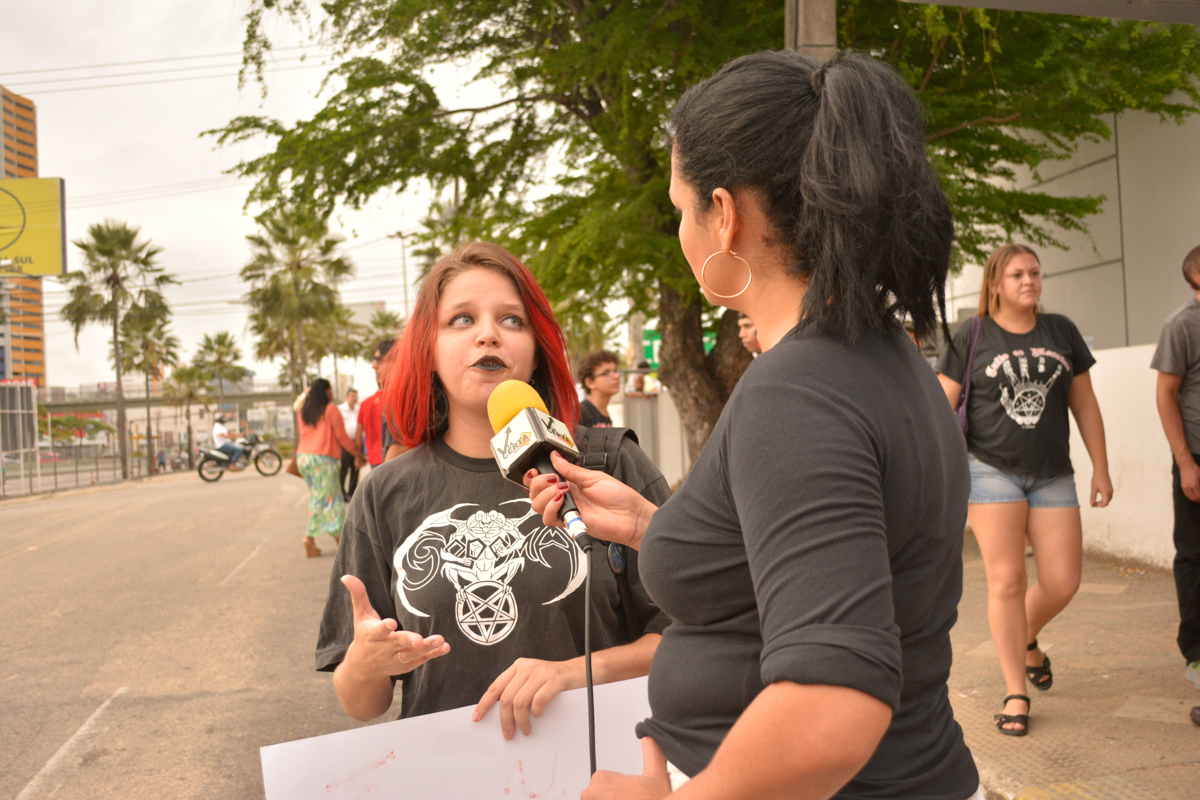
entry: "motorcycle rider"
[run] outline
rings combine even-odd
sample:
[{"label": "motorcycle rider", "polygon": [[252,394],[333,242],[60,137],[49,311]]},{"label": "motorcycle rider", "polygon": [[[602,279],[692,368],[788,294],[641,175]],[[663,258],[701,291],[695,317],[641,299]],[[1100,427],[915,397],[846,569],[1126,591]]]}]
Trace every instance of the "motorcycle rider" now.
[{"label": "motorcycle rider", "polygon": [[237,471],[245,468],[237,462],[243,452],[242,447],[234,443],[225,424],[228,420],[226,416],[222,414],[215,418],[212,435],[216,448],[228,456],[230,460],[230,471]]}]

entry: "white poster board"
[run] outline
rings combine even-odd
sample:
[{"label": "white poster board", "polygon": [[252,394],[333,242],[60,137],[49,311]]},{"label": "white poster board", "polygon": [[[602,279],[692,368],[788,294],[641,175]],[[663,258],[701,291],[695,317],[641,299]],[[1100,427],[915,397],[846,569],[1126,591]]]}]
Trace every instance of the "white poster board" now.
[{"label": "white poster board", "polygon": [[[336,798],[403,798],[407,800],[575,800],[590,782],[585,689],[565,692],[553,700],[542,717],[532,719],[532,735],[527,737],[518,731],[513,740],[504,742],[495,706],[483,721],[472,722],[473,706],[260,748],[266,800],[310,800]],[[595,687],[597,768],[633,774],[642,773],[641,745],[634,733],[634,726],[649,716],[646,677]]]}]

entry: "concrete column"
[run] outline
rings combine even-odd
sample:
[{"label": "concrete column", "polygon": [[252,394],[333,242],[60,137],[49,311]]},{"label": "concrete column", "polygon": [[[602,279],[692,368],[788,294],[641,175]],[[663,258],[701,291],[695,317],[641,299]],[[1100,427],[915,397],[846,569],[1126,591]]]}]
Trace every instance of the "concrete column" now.
[{"label": "concrete column", "polygon": [[837,50],[836,0],[785,0],[785,47],[822,61],[833,58]]}]

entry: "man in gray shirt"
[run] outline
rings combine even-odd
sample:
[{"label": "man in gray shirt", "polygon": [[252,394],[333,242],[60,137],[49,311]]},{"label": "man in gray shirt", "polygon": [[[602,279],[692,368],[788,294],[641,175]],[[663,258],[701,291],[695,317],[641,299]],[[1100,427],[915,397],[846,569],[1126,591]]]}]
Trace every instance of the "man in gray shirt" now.
[{"label": "man in gray shirt", "polygon": [[[1180,614],[1178,644],[1187,663],[1185,674],[1200,690],[1200,464],[1200,364],[1200,250],[1200,245],[1190,251],[1183,261],[1183,277],[1196,294],[1169,316],[1164,325],[1151,365],[1158,373],[1156,398],[1158,411],[1173,454],[1174,540],[1176,555],[1173,563]],[[1200,705],[1191,710],[1191,721],[1200,726],[1200,709]]]}]

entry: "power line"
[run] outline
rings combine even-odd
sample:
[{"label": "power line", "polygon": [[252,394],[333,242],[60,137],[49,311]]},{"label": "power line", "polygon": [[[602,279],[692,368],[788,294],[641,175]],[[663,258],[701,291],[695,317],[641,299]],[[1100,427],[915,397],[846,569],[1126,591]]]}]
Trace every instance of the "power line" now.
[{"label": "power line", "polygon": [[[175,57],[137,61],[85,65],[73,67],[60,67],[4,73],[0,78],[5,78],[12,75],[35,74],[55,72],[129,66],[172,62],[244,55],[240,52]],[[278,52],[310,49],[311,45],[274,48],[269,52]]]},{"label": "power line", "polygon": [[179,189],[191,187],[199,187],[216,186],[221,181],[226,180],[224,176],[216,178],[209,178],[193,181],[189,181],[162,185],[115,190],[73,197],[70,201],[85,202],[134,193]]},{"label": "power line", "polygon": [[[199,65],[166,69],[143,70],[121,73],[114,73],[99,75],[88,75],[32,81],[18,84],[22,86],[110,79],[126,77],[135,77],[202,70],[241,68],[239,63],[221,63],[217,64]],[[301,55],[274,60],[269,63],[274,64],[306,60],[309,55]]]},{"label": "power line", "polygon": [[81,210],[131,202],[138,202],[150,200],[167,199],[188,195],[246,186],[252,180],[244,180],[224,185],[215,185],[140,195],[134,195],[103,200],[97,200],[84,203],[67,203],[68,210]]},{"label": "power line", "polygon": [[[57,93],[128,87],[198,80],[214,78],[223,78],[236,77],[238,73],[230,73],[226,74],[182,77],[159,80],[102,85],[98,86],[87,86],[45,90],[37,90],[30,92],[21,91],[16,93],[32,96],[39,96]],[[269,74],[318,68],[325,68],[329,65],[320,64],[318,65],[306,65],[269,70]]]}]

